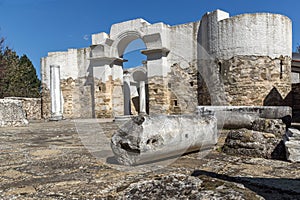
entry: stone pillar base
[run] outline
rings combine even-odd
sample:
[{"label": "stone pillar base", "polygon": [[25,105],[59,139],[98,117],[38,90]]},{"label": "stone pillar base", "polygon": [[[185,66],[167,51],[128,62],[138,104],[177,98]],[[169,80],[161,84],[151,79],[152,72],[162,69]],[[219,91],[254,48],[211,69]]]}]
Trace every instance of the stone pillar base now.
[{"label": "stone pillar base", "polygon": [[52,117],[48,120],[51,121],[59,121],[63,120],[63,116],[61,115],[55,115],[51,116]]}]

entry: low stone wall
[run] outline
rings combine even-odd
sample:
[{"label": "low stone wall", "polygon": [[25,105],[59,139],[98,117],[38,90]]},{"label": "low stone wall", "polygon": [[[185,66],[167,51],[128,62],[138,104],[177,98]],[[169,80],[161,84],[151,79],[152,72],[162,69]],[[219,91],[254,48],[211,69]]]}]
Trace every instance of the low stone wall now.
[{"label": "low stone wall", "polygon": [[40,120],[42,119],[41,110],[41,98],[32,98],[14,97],[5,97],[5,99],[18,100],[22,101],[23,107],[24,113],[25,111],[25,116],[27,120]]},{"label": "low stone wall", "polygon": [[28,123],[27,118],[26,120],[24,109],[23,111],[22,101],[20,100],[4,99],[0,99],[0,127],[7,127],[22,126],[26,126]]}]

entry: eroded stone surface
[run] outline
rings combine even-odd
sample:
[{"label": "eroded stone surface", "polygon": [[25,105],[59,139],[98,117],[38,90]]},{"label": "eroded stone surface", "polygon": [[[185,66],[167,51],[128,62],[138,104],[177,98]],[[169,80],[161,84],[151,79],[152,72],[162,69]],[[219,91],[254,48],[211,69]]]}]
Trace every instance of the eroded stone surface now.
[{"label": "eroded stone surface", "polygon": [[287,159],[292,162],[300,162],[300,131],[296,129],[290,127],[284,136],[284,141],[286,152]]},{"label": "eroded stone surface", "polygon": [[41,98],[32,98],[14,97],[5,97],[5,99],[19,100],[22,101],[22,106],[25,113],[26,119],[29,120],[41,120],[42,116],[41,115]]},{"label": "eroded stone surface", "polygon": [[258,118],[260,119],[256,119],[252,124],[251,130],[258,131],[267,133],[271,133],[277,136],[278,137],[283,137],[281,136],[285,133],[286,127],[284,123],[283,123],[281,119],[266,119]]},{"label": "eroded stone surface", "polygon": [[[86,150],[76,132],[74,122],[65,120],[60,122],[42,123],[31,123],[29,127],[9,128],[1,128],[0,141],[0,199],[48,199],[52,200],[63,199],[134,199],[132,195],[145,196],[149,194],[148,189],[154,187],[156,196],[166,194],[165,188],[169,188],[169,191],[180,192],[174,199],[181,199],[185,197],[193,197],[211,199],[225,199],[221,197],[231,199],[261,199],[300,199],[300,164],[259,158],[240,157],[227,155],[214,150],[204,158],[200,158],[198,153],[189,154],[181,157],[169,165],[159,170],[140,172],[132,171],[119,171],[111,164],[105,163],[93,157],[91,153]],[[118,128],[118,124],[112,123],[100,123],[107,136],[111,136]],[[227,132],[223,132],[219,140],[218,146],[222,146]]]},{"label": "eroded stone surface", "polygon": [[5,99],[0,99],[0,127],[20,126],[24,126],[28,125],[28,122],[26,118],[24,110],[23,111],[22,101],[17,100]]},{"label": "eroded stone surface", "polygon": [[240,155],[252,157],[270,158],[277,159],[285,159],[285,153],[284,146],[282,142],[282,137],[279,137],[272,133],[268,133],[256,131],[245,129],[240,129],[236,130],[231,130],[228,134],[223,149],[224,152],[233,155]]}]

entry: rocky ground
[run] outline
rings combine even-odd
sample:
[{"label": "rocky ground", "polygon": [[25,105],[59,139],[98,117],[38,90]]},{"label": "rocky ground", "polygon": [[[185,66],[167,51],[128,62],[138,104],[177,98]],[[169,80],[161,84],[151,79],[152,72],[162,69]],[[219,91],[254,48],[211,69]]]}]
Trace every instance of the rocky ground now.
[{"label": "rocky ground", "polygon": [[[0,199],[159,199],[273,199],[300,199],[300,164],[270,159],[231,156],[220,152],[221,147],[225,140],[227,131],[223,131],[217,146],[205,156],[200,152],[185,155],[166,164],[162,162],[129,168],[124,168],[107,160],[100,159],[97,154],[84,146],[75,123],[69,119],[59,122],[33,122],[28,127],[16,128],[0,128]],[[96,126],[100,126],[108,137],[118,128],[118,123],[103,121]],[[89,122],[83,129],[92,129],[96,122]]]}]

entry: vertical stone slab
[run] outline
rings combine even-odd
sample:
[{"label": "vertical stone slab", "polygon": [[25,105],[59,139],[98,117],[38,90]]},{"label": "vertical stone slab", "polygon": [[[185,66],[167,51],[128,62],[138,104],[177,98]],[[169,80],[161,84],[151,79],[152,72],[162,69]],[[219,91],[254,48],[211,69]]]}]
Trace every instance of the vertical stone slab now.
[{"label": "vertical stone slab", "polygon": [[140,103],[140,108],[139,113],[141,114],[145,114],[146,112],[146,94],[145,85],[145,81],[140,81],[139,85],[140,93],[139,99]]},{"label": "vertical stone slab", "polygon": [[63,116],[62,109],[62,100],[60,82],[60,66],[56,65],[51,65],[50,68],[50,86],[51,104],[51,119],[49,120],[62,120]]}]

